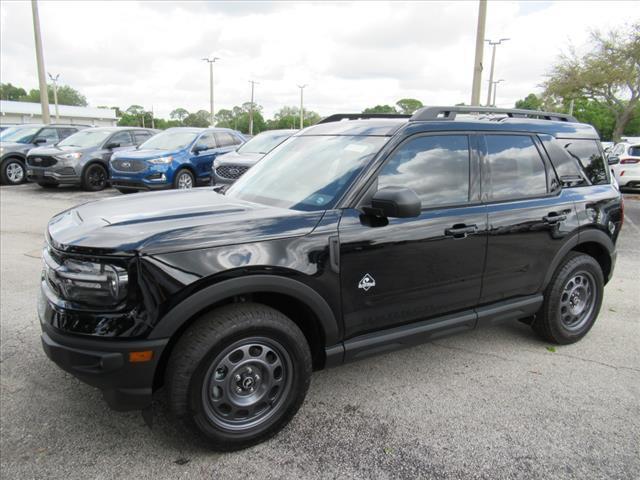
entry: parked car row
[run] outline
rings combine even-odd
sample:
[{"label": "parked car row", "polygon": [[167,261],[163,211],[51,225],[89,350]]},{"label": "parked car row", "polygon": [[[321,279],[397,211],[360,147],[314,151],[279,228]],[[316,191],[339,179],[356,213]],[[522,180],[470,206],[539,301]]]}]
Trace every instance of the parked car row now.
[{"label": "parked car row", "polygon": [[615,145],[610,151],[608,155],[608,162],[620,188],[640,188],[640,142],[623,141]]}]

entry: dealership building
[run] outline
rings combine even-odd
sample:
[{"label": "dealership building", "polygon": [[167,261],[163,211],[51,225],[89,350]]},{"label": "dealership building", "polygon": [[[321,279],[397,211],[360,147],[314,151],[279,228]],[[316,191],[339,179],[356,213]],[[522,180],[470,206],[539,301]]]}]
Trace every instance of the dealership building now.
[{"label": "dealership building", "polygon": [[[59,118],[56,118],[55,111],[55,105],[50,104],[49,107],[51,123],[78,124],[82,124],[96,126],[115,126],[118,120],[116,116],[115,110],[108,108],[100,108],[58,105]],[[9,124],[42,123],[41,106],[39,103],[35,103],[0,100],[0,124],[4,125]]]}]

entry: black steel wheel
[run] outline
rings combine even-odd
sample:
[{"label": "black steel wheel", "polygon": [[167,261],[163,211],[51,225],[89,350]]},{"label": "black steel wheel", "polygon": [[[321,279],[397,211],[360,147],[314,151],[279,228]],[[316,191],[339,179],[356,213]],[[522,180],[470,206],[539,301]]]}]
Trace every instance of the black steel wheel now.
[{"label": "black steel wheel", "polygon": [[196,320],[179,339],[169,358],[165,380],[169,407],[175,416],[216,450],[237,450],[260,442],[274,435],[290,421],[301,405],[308,389],[312,367],[310,350],[305,336],[295,323],[280,312],[264,305],[248,303],[237,303],[217,309]]},{"label": "black steel wheel", "polygon": [[82,185],[83,189],[90,191],[100,191],[107,187],[108,175],[105,167],[98,163],[93,163],[86,168],[83,175]]},{"label": "black steel wheel", "polygon": [[586,335],[593,325],[597,317],[602,303],[604,288],[604,275],[598,262],[591,256],[577,252],[571,252],[559,266],[546,289],[543,306],[536,315],[532,325],[535,331],[545,340],[560,344],[568,344],[576,342]]}]

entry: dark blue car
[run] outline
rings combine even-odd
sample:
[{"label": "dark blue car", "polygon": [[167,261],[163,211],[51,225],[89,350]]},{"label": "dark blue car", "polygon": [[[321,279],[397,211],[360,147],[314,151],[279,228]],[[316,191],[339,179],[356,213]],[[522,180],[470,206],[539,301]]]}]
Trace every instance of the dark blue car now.
[{"label": "dark blue car", "polygon": [[134,151],[118,152],[113,155],[110,162],[110,171],[111,185],[123,193],[129,193],[138,190],[175,189],[187,189],[199,185],[206,185],[210,183],[212,162],[219,155],[232,151],[246,141],[242,134],[233,130],[221,128],[212,128],[208,129],[179,127],[169,129],[151,138]]}]

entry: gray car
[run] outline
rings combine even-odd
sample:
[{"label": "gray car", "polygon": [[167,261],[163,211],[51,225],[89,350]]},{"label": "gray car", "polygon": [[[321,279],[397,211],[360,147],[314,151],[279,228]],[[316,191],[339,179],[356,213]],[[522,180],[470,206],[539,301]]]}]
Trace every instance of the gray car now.
[{"label": "gray car", "polygon": [[16,185],[26,181],[26,168],[25,163],[27,154],[32,148],[42,145],[53,145],[73,134],[83,129],[89,128],[89,125],[54,124],[56,125],[27,124],[10,127],[0,132],[0,180],[3,184]]},{"label": "gray car", "polygon": [[53,188],[61,184],[80,185],[84,189],[90,191],[98,191],[103,189],[108,185],[109,173],[109,160],[114,152],[132,150],[153,136],[158,130],[127,127],[100,127],[78,132],[53,146],[36,148],[32,149],[27,156],[27,176],[29,180],[34,181],[44,188]]},{"label": "gray car", "polygon": [[269,130],[261,133],[253,137],[245,143],[235,150],[219,157],[214,161],[212,169],[212,181],[214,185],[228,185],[233,183],[251,167],[257,163],[267,153],[291,136],[297,130]]}]

